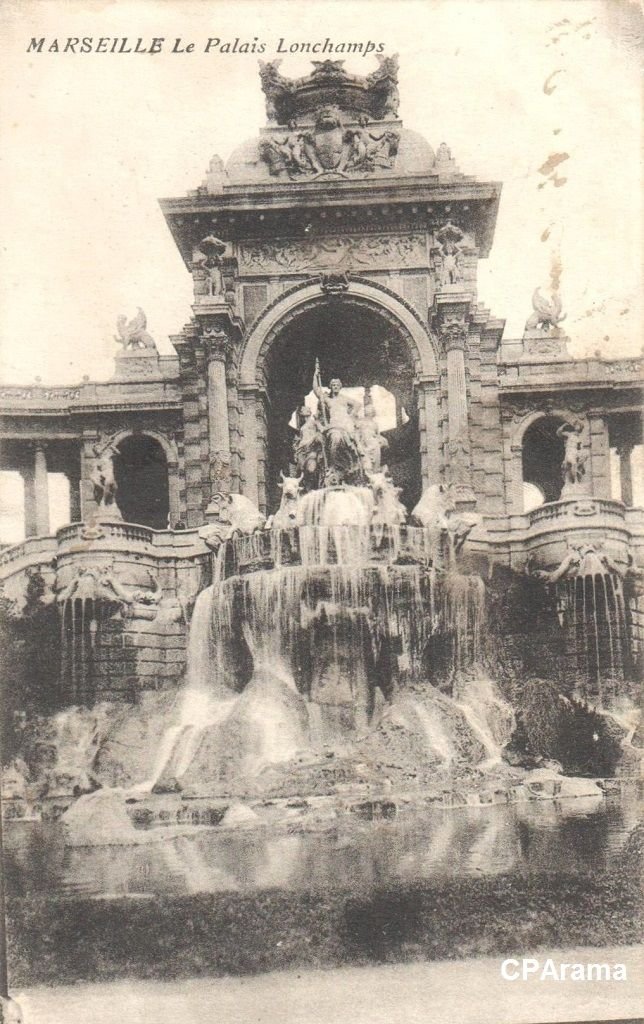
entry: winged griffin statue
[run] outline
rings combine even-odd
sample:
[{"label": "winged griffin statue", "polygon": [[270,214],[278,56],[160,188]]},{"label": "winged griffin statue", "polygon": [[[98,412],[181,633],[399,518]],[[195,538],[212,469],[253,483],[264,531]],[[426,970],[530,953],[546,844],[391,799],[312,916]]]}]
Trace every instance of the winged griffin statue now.
[{"label": "winged griffin statue", "polygon": [[567,314],[562,315],[562,303],[559,295],[555,292],[550,300],[540,294],[540,289],[536,288],[532,296],[533,312],[526,322],[526,331],[540,330],[546,332],[554,331],[565,318]]},{"label": "winged griffin statue", "polygon": [[147,331],[147,319],[143,310],[139,307],[135,317],[128,323],[125,315],[120,315],[117,319],[117,325],[118,335],[113,338],[126,351],[136,349],[155,349],[156,345],[154,340]]}]

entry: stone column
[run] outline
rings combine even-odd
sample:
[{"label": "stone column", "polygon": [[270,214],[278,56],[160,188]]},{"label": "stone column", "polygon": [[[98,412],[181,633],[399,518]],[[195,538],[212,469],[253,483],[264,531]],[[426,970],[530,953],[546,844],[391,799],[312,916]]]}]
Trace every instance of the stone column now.
[{"label": "stone column", "polygon": [[[588,414],[588,429],[583,432],[581,436],[584,446],[583,450],[587,458],[584,474],[573,496],[577,493],[607,499],[611,499],[610,468],[610,446],[608,421],[605,415],[593,412]],[[569,495],[562,491],[562,498]],[[564,491],[570,491],[565,486]]]},{"label": "stone column", "polygon": [[242,466],[243,486],[242,493],[258,506],[260,505],[258,471],[258,426],[258,388],[246,386],[240,390],[242,417],[242,443],[243,461]]},{"label": "stone column", "polygon": [[438,423],[438,380],[434,378],[428,379],[421,379],[417,385],[417,396],[419,416],[421,459],[421,466],[423,490],[428,486],[437,484],[441,482],[440,469],[440,452],[441,442]]},{"label": "stone column", "polygon": [[471,483],[471,466],[465,357],[465,351],[468,327],[465,315],[459,312],[444,316],[439,328],[442,341],[446,352],[447,361],[448,415],[448,474],[454,489],[455,502],[462,507],[476,502]]},{"label": "stone column", "polygon": [[632,470],[631,457],[634,445],[626,443],[617,447],[617,451],[619,458],[621,501],[628,507],[632,507],[633,503]]},{"label": "stone column", "polygon": [[468,428],[468,417],[467,394],[464,351],[465,347],[465,335],[459,328],[456,332],[448,334],[445,330],[445,343],[447,355],[448,395],[448,418],[449,438],[450,442],[457,441],[467,436]]},{"label": "stone column", "polygon": [[231,458],[226,375],[226,362],[232,350],[231,342],[225,331],[205,327],[203,335],[207,361],[208,434],[209,440],[211,500],[216,493],[227,493],[230,489],[230,466]]},{"label": "stone column", "polygon": [[36,499],[34,470],[33,465],[23,467],[20,471],[23,480],[24,490],[24,509],[25,537],[32,537],[37,535],[36,506]]},{"label": "stone column", "polygon": [[80,477],[77,475],[68,474],[69,490],[69,514],[71,523],[82,522],[81,500]]},{"label": "stone column", "polygon": [[34,478],[35,500],[36,536],[46,536],[50,532],[48,486],[47,461],[44,445],[36,444],[34,452]]}]

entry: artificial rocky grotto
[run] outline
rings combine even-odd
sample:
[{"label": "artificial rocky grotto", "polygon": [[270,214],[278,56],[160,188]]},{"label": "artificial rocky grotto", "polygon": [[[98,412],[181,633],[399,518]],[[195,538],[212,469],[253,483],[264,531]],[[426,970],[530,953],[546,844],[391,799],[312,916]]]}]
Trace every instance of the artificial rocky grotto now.
[{"label": "artificial rocky grotto", "polygon": [[[193,316],[173,342],[175,355],[159,355],[143,312],[119,319],[114,376],[67,387],[4,387],[0,392],[2,468],[22,475],[26,540],[0,551],[3,630],[13,653],[5,665],[5,797],[8,817],[68,814],[74,842],[96,841],[97,814],[124,838],[161,799],[165,823],[225,814],[226,802],[321,797],[353,803],[397,794],[454,804],[576,792],[572,776],[603,780],[637,773],[643,747],[633,698],[644,632],[642,578],[644,525],[632,470],[641,454],[641,359],[571,358],[559,297],[536,294],[522,338],[503,339],[504,325],[477,300],[477,266],[490,252],[502,186],[463,175],[445,142],[435,149],[398,119],[397,59],[385,56],[367,77],[349,74],[341,61],[322,61],[303,79],[285,79],[275,62],[261,65],[267,127],[224,162],[214,156],[203,184],[183,198],[161,200],[161,209],[194,284]],[[48,516],[49,475],[64,474],[69,484],[69,524],[51,533]]]}]

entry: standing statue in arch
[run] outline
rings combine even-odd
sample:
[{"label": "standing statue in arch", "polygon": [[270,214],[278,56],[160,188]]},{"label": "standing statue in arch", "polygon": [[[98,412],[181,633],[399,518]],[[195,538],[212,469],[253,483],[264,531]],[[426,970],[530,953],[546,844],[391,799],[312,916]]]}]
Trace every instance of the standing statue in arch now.
[{"label": "standing statue in arch", "polygon": [[376,410],[374,405],[370,387],[365,387],[364,398],[364,414],[358,421],[358,429],[363,466],[367,474],[378,472],[381,468],[383,448],[388,446],[387,440],[380,432],[376,416]]},{"label": "standing statue in arch", "polygon": [[94,461],[90,473],[90,477],[94,490],[94,499],[98,507],[98,512],[102,515],[117,519],[122,518],[116,502],[117,485],[114,473],[114,457],[118,454],[118,450],[110,438],[106,441],[99,442],[93,446]]},{"label": "standing statue in arch", "polygon": [[584,427],[580,421],[562,423],[556,431],[556,435],[564,440],[564,457],[561,465],[564,488],[580,484],[585,474],[585,465],[588,458],[582,449],[581,435]]}]

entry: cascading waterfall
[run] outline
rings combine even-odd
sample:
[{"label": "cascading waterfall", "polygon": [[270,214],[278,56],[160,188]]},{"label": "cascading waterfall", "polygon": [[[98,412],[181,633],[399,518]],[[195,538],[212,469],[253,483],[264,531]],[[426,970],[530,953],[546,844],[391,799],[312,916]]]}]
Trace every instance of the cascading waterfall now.
[{"label": "cascading waterfall", "polygon": [[216,592],[213,585],[199,593],[194,607],[188,645],[186,685],[181,698],[177,724],[167,729],[163,737],[150,778],[140,785],[140,790],[150,790],[164,778],[179,781],[193,760],[204,731],[225,718],[235,696],[223,686],[215,655],[216,645],[213,640],[213,605]]},{"label": "cascading waterfall", "polygon": [[60,608],[61,644],[61,681],[62,695],[67,702],[91,704],[94,697],[94,648],[97,632],[102,616],[103,608],[94,597],[82,595],[78,596],[74,595],[62,600]]},{"label": "cascading waterfall", "polygon": [[493,763],[500,761],[503,745],[509,741],[515,726],[514,714],[510,705],[500,697],[494,684],[484,673],[478,672],[475,676],[461,681],[456,699],[457,706],[463,713],[473,733],[482,745],[488,762]]},{"label": "cascading waterfall", "polygon": [[428,759],[447,766],[460,756],[453,729],[469,727],[477,748],[494,760],[506,738],[494,720],[503,704],[489,682],[469,683],[456,699],[437,695],[427,678],[426,644],[433,635],[443,635],[450,651],[453,676],[472,670],[479,654],[483,628],[485,595],[482,579],[440,569],[440,537],[426,528],[384,524],[376,530],[370,524],[373,498],[368,488],[342,487],[310,492],[302,498],[297,526],[234,535],[220,546],[214,559],[213,584],[199,595],[191,621],[186,686],[174,725],[165,734],[148,787],[171,788],[185,778],[192,783],[206,767],[215,782],[243,778],[251,788],[265,769],[300,757],[318,758],[330,748],[346,757],[379,722],[375,712],[412,682],[415,694],[399,707],[397,720],[418,736]]},{"label": "cascading waterfall", "polygon": [[602,561],[592,552],[586,552],[575,576],[557,582],[557,595],[559,603],[568,610],[568,624],[570,629],[575,670],[585,696],[600,704],[613,697],[616,683],[624,677],[627,641],[625,603],[622,579],[615,573],[608,571]]}]

